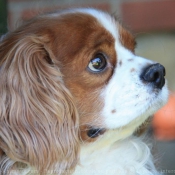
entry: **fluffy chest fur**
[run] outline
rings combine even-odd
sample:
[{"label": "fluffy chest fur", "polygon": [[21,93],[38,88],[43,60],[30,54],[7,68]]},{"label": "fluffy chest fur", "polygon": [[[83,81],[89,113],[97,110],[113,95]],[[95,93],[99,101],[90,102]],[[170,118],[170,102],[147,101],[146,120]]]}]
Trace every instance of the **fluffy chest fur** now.
[{"label": "fluffy chest fur", "polygon": [[79,175],[83,174],[85,175],[89,175],[93,174],[100,175],[109,175],[107,174],[114,175],[157,175],[159,174],[156,170],[153,164],[153,159],[151,154],[150,149],[143,141],[139,139],[134,137],[131,137],[124,140],[118,142],[114,142],[114,143],[105,147],[104,145],[108,143],[106,142],[103,143],[98,145],[97,147],[94,143],[94,147],[93,151],[92,148],[88,148],[88,146],[84,146],[82,151],[81,152],[80,161],[81,159],[80,164],[76,167],[75,172],[72,174]]}]

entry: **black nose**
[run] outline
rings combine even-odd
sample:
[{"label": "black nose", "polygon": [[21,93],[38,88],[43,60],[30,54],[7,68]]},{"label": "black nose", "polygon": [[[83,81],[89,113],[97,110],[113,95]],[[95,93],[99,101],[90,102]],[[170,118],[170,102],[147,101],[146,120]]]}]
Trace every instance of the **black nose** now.
[{"label": "black nose", "polygon": [[151,83],[157,88],[161,89],[164,86],[165,82],[165,77],[164,79],[165,73],[165,69],[161,64],[157,63],[157,64],[150,65],[144,69],[143,73],[141,75],[141,79],[144,81]]}]

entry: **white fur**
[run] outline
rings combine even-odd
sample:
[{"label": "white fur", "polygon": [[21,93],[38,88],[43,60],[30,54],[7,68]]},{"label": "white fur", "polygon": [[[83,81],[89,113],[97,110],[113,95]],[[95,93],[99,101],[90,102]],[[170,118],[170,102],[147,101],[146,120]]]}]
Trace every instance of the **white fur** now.
[{"label": "white fur", "polygon": [[[148,64],[153,64],[153,62],[137,56],[121,46],[117,41],[116,44],[116,48],[118,55],[118,63],[116,67],[115,71],[108,85],[103,89],[102,96],[104,97],[105,103],[104,109],[102,111],[102,115],[104,116],[107,127],[112,129],[117,128],[128,125],[132,121],[139,118],[140,120],[139,125],[149,116],[156,112],[166,101],[168,95],[168,91],[166,85],[158,92],[154,90],[152,86],[146,85],[141,81],[140,76],[142,72],[144,67]],[[122,65],[120,67],[119,62],[122,61]],[[110,111],[114,110],[117,112],[113,113]],[[129,59],[133,59],[133,61],[129,61]],[[133,73],[132,71],[133,68]]]},{"label": "white fur", "polygon": [[[110,142],[109,136],[113,140],[117,137],[117,132],[112,132],[114,133],[107,133],[108,136],[107,139],[100,138],[102,139],[96,143],[83,146],[81,152],[80,164],[76,169],[74,173],[74,175],[157,175],[159,174],[156,170],[154,166],[152,156],[150,150],[150,149],[142,140],[132,136],[128,138],[112,144]],[[101,137],[106,137],[106,135],[105,135]],[[119,130],[118,134],[120,134]]]},{"label": "white fur", "polygon": [[113,25],[115,24],[114,20],[115,21],[112,17],[111,19],[111,16],[106,13],[105,13],[101,11],[96,10],[96,9],[87,8],[85,9],[78,9],[77,12],[81,12],[89,14],[96,18],[101,25],[108,31],[112,34],[114,38],[117,38],[118,35],[117,26]]}]

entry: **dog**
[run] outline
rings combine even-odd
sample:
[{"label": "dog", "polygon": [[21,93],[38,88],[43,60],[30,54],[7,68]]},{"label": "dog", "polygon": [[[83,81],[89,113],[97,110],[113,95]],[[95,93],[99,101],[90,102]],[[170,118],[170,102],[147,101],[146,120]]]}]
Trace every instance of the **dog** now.
[{"label": "dog", "polygon": [[91,8],[70,9],[38,16],[26,22],[15,30],[6,34],[0,44],[0,139],[0,166],[1,174],[20,175],[60,175],[64,174],[83,175],[155,175],[159,174],[154,165],[154,160],[149,147],[141,138],[134,135],[135,131],[153,114],[166,103],[168,96],[167,84],[165,78],[165,68],[160,64],[135,55],[135,47],[136,43],[133,35],[113,16],[105,12]]}]

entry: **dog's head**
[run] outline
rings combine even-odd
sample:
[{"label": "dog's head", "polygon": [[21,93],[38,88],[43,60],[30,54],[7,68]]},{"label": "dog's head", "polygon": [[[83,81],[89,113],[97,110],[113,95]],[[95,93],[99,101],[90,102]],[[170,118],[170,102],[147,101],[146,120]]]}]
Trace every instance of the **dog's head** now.
[{"label": "dog's head", "polygon": [[134,37],[125,29],[121,25],[115,18],[103,12],[92,9],[75,9],[56,13],[43,15],[33,19],[20,27],[12,33],[7,34],[0,45],[0,93],[1,97],[0,106],[0,147],[12,160],[26,163],[37,168],[41,172],[45,169],[50,169],[54,164],[59,162],[59,166],[62,170],[74,168],[78,160],[79,144],[80,140],[95,141],[98,136],[111,129],[124,128],[131,127],[130,134],[150,115],[151,115],[165,103],[168,92],[166,87],[164,78],[165,72],[163,66],[146,59],[134,55],[135,43]]}]

